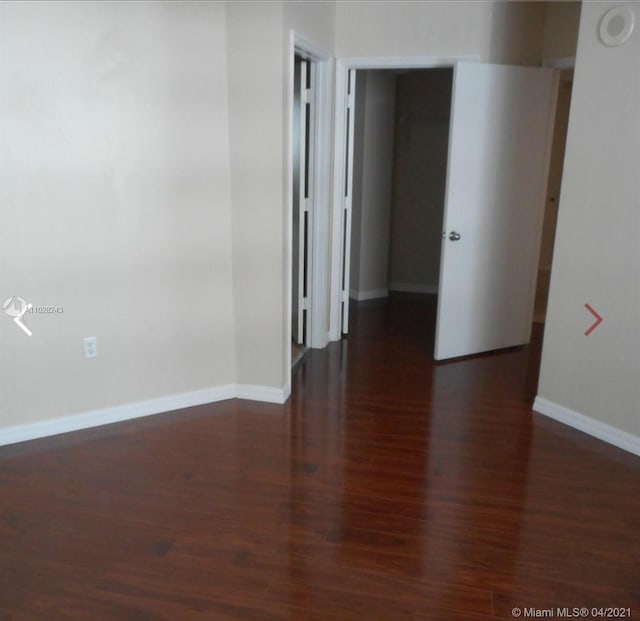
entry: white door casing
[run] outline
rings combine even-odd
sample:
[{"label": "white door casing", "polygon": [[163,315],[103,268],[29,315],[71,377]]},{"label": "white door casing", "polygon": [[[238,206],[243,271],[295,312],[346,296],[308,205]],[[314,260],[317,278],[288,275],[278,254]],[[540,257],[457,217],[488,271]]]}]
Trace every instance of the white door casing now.
[{"label": "white door casing", "polygon": [[309,345],[311,328],[309,298],[311,270],[311,226],[313,195],[315,137],[314,100],[313,91],[314,77],[314,64],[305,60],[300,60],[295,73],[294,119],[297,131],[294,160],[294,211],[293,215],[294,239],[293,259],[296,265],[295,276],[296,282],[293,283],[293,319],[292,334],[294,342]]},{"label": "white door casing", "polygon": [[345,162],[345,173],[342,216],[343,224],[341,286],[341,313],[340,330],[342,334],[348,334],[350,277],[351,241],[352,217],[353,187],[354,145],[356,79],[356,70],[350,69],[347,74],[346,121]]}]

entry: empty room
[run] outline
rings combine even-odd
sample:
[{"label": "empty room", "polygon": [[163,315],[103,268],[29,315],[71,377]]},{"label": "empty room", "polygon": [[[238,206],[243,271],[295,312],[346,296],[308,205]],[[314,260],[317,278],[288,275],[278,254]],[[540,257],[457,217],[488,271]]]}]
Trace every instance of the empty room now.
[{"label": "empty room", "polygon": [[524,617],[635,618],[640,614],[640,105],[640,3],[491,1],[119,2],[0,2],[0,620],[156,620],[498,621]]}]

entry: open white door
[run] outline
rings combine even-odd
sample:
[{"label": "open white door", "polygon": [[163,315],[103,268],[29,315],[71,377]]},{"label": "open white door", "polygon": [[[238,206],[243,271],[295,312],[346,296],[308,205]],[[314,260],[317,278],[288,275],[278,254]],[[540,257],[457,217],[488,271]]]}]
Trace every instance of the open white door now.
[{"label": "open white door", "polygon": [[530,338],[549,151],[550,128],[553,118],[553,69],[468,63],[461,62],[456,65],[454,72],[446,196],[444,217],[435,348],[434,358],[438,360],[529,343]]},{"label": "open white door", "polygon": [[293,190],[294,194],[293,209],[293,261],[295,266],[293,288],[293,298],[292,337],[295,342],[307,345],[310,341],[309,300],[309,262],[311,250],[310,221],[311,196],[313,168],[312,158],[314,150],[314,112],[312,104],[313,64],[305,60],[296,60],[295,66],[294,105],[294,161]]}]

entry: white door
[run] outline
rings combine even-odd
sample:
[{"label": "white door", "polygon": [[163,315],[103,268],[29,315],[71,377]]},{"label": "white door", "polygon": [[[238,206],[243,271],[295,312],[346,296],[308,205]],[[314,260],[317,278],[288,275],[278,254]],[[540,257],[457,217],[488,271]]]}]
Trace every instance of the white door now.
[{"label": "white door", "polygon": [[299,344],[309,344],[310,326],[309,308],[311,239],[310,230],[310,214],[312,197],[314,138],[314,115],[312,90],[314,66],[310,62],[296,58],[295,63],[294,105],[293,192],[293,263],[294,267],[292,301],[292,339]]},{"label": "white door", "polygon": [[553,70],[547,69],[467,63],[461,62],[455,66],[452,101],[446,195],[444,217],[435,348],[434,358],[438,360],[529,343],[530,337],[549,153],[550,126],[553,116]]}]

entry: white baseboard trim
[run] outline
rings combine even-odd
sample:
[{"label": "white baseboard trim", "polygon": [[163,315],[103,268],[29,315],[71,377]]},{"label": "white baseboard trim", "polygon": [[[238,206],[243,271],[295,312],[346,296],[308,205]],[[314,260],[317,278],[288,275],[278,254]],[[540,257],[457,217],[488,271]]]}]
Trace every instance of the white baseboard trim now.
[{"label": "white baseboard trim", "polygon": [[431,284],[411,283],[404,283],[392,282],[389,286],[390,291],[413,293],[434,294],[438,294],[438,285]]},{"label": "white baseboard trim", "polygon": [[354,289],[350,289],[349,296],[357,301],[364,301],[368,300],[388,297],[389,293],[389,289],[385,288],[383,289],[377,289],[373,290],[359,291]]},{"label": "white baseboard trim", "polygon": [[244,399],[279,404],[285,403],[290,393],[290,386],[281,389],[256,385],[251,385],[241,384],[236,386],[235,397],[239,399]]},{"label": "white baseboard trim", "polygon": [[130,403],[42,421],[0,429],[0,446],[6,445],[129,420],[200,405],[236,398],[282,404],[289,398],[291,388],[289,384],[282,389],[262,386],[229,384],[226,385],[171,395],[154,399]]},{"label": "white baseboard trim", "polygon": [[533,406],[535,412],[542,414],[629,452],[640,456],[640,437],[634,435],[580,413],[541,397],[536,396]]}]

